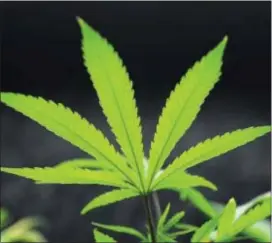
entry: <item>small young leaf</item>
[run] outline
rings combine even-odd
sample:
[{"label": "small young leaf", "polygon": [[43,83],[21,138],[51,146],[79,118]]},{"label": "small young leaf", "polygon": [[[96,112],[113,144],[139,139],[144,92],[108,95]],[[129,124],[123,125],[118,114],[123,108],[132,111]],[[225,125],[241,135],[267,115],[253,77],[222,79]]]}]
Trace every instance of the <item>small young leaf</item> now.
[{"label": "small young leaf", "polygon": [[171,236],[171,235],[164,232],[160,232],[160,230],[157,235],[157,239],[158,237],[157,242],[160,243],[167,243],[165,242],[169,243],[171,243],[178,242],[172,237]]},{"label": "small young leaf", "polygon": [[254,198],[248,202],[244,204],[239,206],[236,211],[236,218],[238,218],[243,214],[249,210],[253,207],[260,203],[261,203],[266,200],[269,199],[271,200],[271,192],[267,192],[267,193],[262,194]]},{"label": "small young leaf", "polygon": [[152,188],[152,190],[156,190],[169,189],[178,191],[183,188],[199,187],[200,186],[209,188],[213,190],[217,190],[216,186],[211,182],[202,177],[188,174],[188,173],[183,172],[181,173],[177,173],[172,175],[162,181],[158,184],[156,184],[156,187]]},{"label": "small young leaf", "polygon": [[181,189],[180,194],[181,200],[184,194],[186,195],[186,200],[190,201],[193,205],[207,215],[212,218],[213,217],[216,215],[216,211],[213,208],[209,202],[204,196],[204,195],[197,190],[193,188],[189,188],[185,189]]},{"label": "small young leaf", "polygon": [[171,228],[176,226],[184,216],[185,214],[185,212],[183,211],[179,212],[178,212],[173,216],[171,217],[165,225],[164,227],[164,231],[166,231],[166,232],[171,229]]},{"label": "small young leaf", "polygon": [[218,221],[218,217],[216,217],[206,222],[197,230],[195,232],[191,239],[191,242],[193,243],[204,242],[210,239],[210,235],[211,233],[216,227]]},{"label": "small young leaf", "polygon": [[271,198],[268,198],[264,200],[259,204],[258,204],[250,210],[242,215],[241,217],[234,222],[233,227],[231,233],[232,235],[236,235],[248,227],[261,220],[262,220],[271,215]]},{"label": "small young leaf", "polygon": [[71,168],[57,168],[51,167],[37,168],[11,168],[1,167],[1,171],[4,172],[22,177],[36,181],[40,184],[92,184],[109,186],[120,187],[128,187],[126,183],[120,178],[119,174],[113,172],[101,171],[92,171],[87,169]]},{"label": "small young leaf", "polygon": [[170,236],[174,238],[176,238],[176,237],[191,233],[197,230],[197,228],[195,229],[186,229],[181,231],[173,232],[175,233],[170,233]]},{"label": "small young leaf", "polygon": [[160,175],[155,182],[158,183],[165,178],[169,176],[182,170],[182,171],[194,166],[207,160],[211,159],[234,149],[252,141],[259,137],[264,135],[271,131],[271,126],[261,126],[259,127],[252,127],[244,129],[240,129],[229,133],[229,132],[221,136],[217,136],[211,139],[208,139],[203,142],[198,143],[195,147],[193,147],[181,154],[181,156],[175,159]]},{"label": "small young leaf", "polygon": [[138,172],[138,176],[142,179],[144,172],[143,161],[144,157],[142,139],[142,130],[134,96],[134,91],[130,80],[126,70],[120,58],[113,48],[102,36],[86,23],[82,19],[78,18],[78,22],[80,26],[82,35],[82,47],[84,59],[84,63],[91,77],[91,79],[98,95],[101,106],[109,124],[119,143],[123,152],[126,156],[131,166]]},{"label": "small young leaf", "polygon": [[185,230],[194,230],[194,231],[198,229],[198,227],[194,225],[182,223],[183,224],[177,224],[176,223],[175,228]]},{"label": "small young leaf", "polygon": [[71,143],[90,155],[95,157],[99,161],[105,161],[121,175],[128,180],[136,182],[136,174],[130,169],[128,167],[123,157],[115,151],[113,147],[101,132],[97,129],[85,119],[81,117],[78,113],[71,111],[69,108],[65,107],[61,104],[57,104],[52,101],[46,101],[40,97],[27,96],[22,94],[20,94],[1,92],[1,102],[30,118],[38,123],[50,131]]},{"label": "small young leaf", "polygon": [[221,242],[223,238],[224,239],[225,239],[229,237],[229,233],[232,227],[233,223],[235,219],[236,205],[234,198],[231,198],[228,203],[224,209],[219,219],[218,226],[218,234],[217,232],[216,242]]},{"label": "small young leaf", "polygon": [[171,205],[169,202],[168,204],[160,217],[158,223],[157,227],[159,230],[163,229],[163,227],[165,223],[169,213]]},{"label": "small young leaf", "polygon": [[91,210],[95,209],[96,208],[104,206],[127,199],[138,196],[140,194],[134,190],[128,189],[121,189],[119,190],[113,190],[109,192],[102,194],[92,200],[82,209],[81,214],[85,214]]},{"label": "small young leaf", "polygon": [[249,236],[250,238],[255,240],[257,242],[271,242],[271,222],[267,220],[262,220],[264,221],[260,221],[249,227],[244,229],[242,233],[245,235]]},{"label": "small young leaf", "polygon": [[98,161],[94,159],[90,159],[80,158],[79,159],[75,159],[64,161],[56,165],[55,164],[55,168],[84,168],[97,169],[108,170],[112,170],[112,168],[108,166],[108,164],[102,161]]},{"label": "small young leaf", "polygon": [[95,241],[97,243],[113,243],[117,242],[116,240],[109,236],[101,232],[96,229],[93,230]]},{"label": "small young leaf", "polygon": [[92,222],[92,223],[94,226],[102,228],[108,230],[121,233],[128,234],[136,237],[144,241],[146,238],[143,234],[136,230],[130,227],[124,226],[109,225],[98,223]]},{"label": "small young leaf", "polygon": [[184,75],[179,83],[178,83],[168,99],[160,117],[156,130],[149,155],[150,162],[148,177],[148,185],[150,184],[154,176],[161,168],[165,160],[181,137],[182,137],[195,119],[200,110],[200,108],[205,99],[216,83],[219,79],[221,73],[222,59],[223,54],[227,41],[227,37],[225,37],[219,44],[198,62]]}]

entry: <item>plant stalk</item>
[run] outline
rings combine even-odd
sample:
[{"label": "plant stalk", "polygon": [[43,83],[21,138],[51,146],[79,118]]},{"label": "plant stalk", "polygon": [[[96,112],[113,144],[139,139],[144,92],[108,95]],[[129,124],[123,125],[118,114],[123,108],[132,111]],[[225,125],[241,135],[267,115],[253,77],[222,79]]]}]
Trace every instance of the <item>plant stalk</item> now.
[{"label": "plant stalk", "polygon": [[159,199],[158,194],[157,192],[153,192],[152,195],[154,207],[156,216],[156,221],[158,222],[160,218],[162,211],[161,213],[161,208]]},{"label": "plant stalk", "polygon": [[144,195],[143,197],[144,201],[144,205],[146,214],[147,220],[148,225],[151,237],[151,241],[152,243],[156,243],[156,231],[154,221],[152,214],[152,212],[150,202],[148,195]]}]

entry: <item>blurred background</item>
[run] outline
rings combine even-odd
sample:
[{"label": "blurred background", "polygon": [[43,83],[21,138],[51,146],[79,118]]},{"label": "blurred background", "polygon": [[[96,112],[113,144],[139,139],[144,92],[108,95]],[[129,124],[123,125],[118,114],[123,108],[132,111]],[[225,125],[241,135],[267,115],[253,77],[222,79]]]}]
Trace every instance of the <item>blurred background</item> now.
[{"label": "blurred background", "polygon": [[[0,6],[1,12],[1,90],[35,95],[63,103],[87,118],[103,131],[112,142],[116,144],[100,108],[97,97],[82,62],[80,43],[80,32],[75,17],[80,16],[107,38],[119,53],[127,67],[133,81],[143,126],[145,148],[147,153],[155,128],[156,123],[166,99],[181,77],[192,64],[218,43],[227,33],[229,41],[224,59],[223,74],[220,81],[207,99],[197,119],[176,147],[168,161],[169,163],[184,150],[204,139],[240,128],[270,124],[271,112],[271,29],[271,2],[254,2],[23,2],[2,2]],[[30,181],[10,175],[1,174],[1,206],[8,208],[16,219],[30,215],[42,215],[48,223],[42,230],[48,240],[54,242],[92,242],[92,230],[91,221],[113,224],[128,225],[143,229],[144,215],[140,199],[134,199],[96,210],[85,216],[80,216],[79,212],[84,205],[96,195],[104,192],[108,188],[91,186],[36,185]],[[218,158],[213,159],[191,170],[218,184],[219,192],[203,191],[208,198],[223,203],[234,196],[240,204],[271,189],[271,137],[268,135]],[[18,113],[1,105],[1,165],[12,167],[52,166],[64,160],[89,156]],[[179,201],[177,195],[170,192],[160,193],[162,208],[170,200],[173,206],[173,211],[182,209],[187,211],[186,219],[188,223],[199,224],[203,221],[204,217],[190,206]],[[120,236],[119,240],[127,240],[126,236]]]}]

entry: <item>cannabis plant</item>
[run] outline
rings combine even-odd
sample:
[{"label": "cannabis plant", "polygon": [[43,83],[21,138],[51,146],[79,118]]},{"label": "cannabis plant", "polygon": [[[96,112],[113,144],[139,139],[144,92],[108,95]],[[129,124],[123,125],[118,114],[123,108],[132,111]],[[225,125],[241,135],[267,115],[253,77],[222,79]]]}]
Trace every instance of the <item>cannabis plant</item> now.
[{"label": "cannabis plant", "polygon": [[[268,200],[264,200],[257,207],[250,210],[238,219],[234,220],[236,205],[235,200],[231,199],[224,209],[222,213],[212,214],[212,218],[200,227],[180,223],[185,212],[179,212],[168,218],[170,203],[155,222],[152,212],[153,205],[149,197],[162,190],[171,190],[179,193],[183,190],[190,190],[197,187],[204,187],[217,191],[216,185],[203,177],[189,173],[188,169],[250,142],[270,132],[270,126],[251,127],[230,132],[206,140],[185,151],[171,162],[168,166],[164,166],[166,160],[177,143],[190,127],[200,111],[203,102],[220,78],[223,54],[228,40],[227,36],[190,69],[180,80],[168,98],[159,119],[149,153],[145,158],[142,139],[142,127],[136,104],[131,80],[119,56],[111,45],[97,32],[80,18],[77,18],[82,34],[82,47],[84,62],[98,96],[100,105],[115,136],[121,150],[117,150],[108,140],[99,129],[75,112],[61,104],[38,97],[15,93],[1,92],[1,102],[30,118],[91,156],[90,159],[77,159],[63,162],[53,167],[37,168],[13,168],[1,167],[1,171],[30,179],[39,184],[93,184],[107,186],[111,186],[113,189],[93,199],[82,209],[81,214],[85,214],[97,208],[135,197],[141,197],[144,203],[144,207],[147,217],[147,231],[142,233],[135,229],[125,226],[106,225],[99,223],[94,223],[94,237],[97,242],[116,242],[113,238],[102,232],[101,228],[135,236],[142,242],[175,242],[181,234],[193,233],[192,242],[202,242],[212,241],[216,242],[229,241],[250,225],[269,216],[270,212],[270,206]],[[158,194],[155,201],[158,206]]]},{"label": "cannabis plant", "polygon": [[45,238],[36,228],[41,225],[42,221],[40,218],[34,217],[26,217],[19,220],[18,221],[11,224],[10,221],[9,212],[4,208],[0,208],[0,213],[1,219],[0,223],[1,233],[0,238],[0,242],[4,243],[15,242],[29,242],[27,243],[34,242],[48,242]]}]

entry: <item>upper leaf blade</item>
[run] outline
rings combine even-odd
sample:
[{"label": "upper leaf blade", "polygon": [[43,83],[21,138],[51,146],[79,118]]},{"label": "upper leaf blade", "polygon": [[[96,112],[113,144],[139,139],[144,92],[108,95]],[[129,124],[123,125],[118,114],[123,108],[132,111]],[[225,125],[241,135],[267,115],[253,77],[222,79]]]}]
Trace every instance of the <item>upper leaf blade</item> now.
[{"label": "upper leaf blade", "polygon": [[87,169],[71,168],[57,168],[51,167],[37,168],[11,168],[1,167],[1,171],[36,181],[40,184],[91,184],[111,186],[118,187],[126,187],[126,184],[118,174],[114,172],[102,171],[92,171]]},{"label": "upper leaf blade", "polygon": [[143,161],[144,155],[143,150],[141,125],[134,97],[134,93],[130,79],[124,66],[121,59],[110,44],[97,32],[81,19],[79,17],[78,20],[83,38],[82,39],[82,47],[85,64],[98,95],[101,106],[109,124],[119,143],[130,164],[138,171],[140,177],[144,175]]},{"label": "upper leaf blade", "polygon": [[96,229],[93,230],[95,241],[97,243],[113,243],[118,242],[115,239],[103,233]]},{"label": "upper leaf blade", "polygon": [[198,164],[225,153],[234,149],[250,142],[266,134],[271,131],[271,126],[260,126],[258,127],[251,127],[244,129],[239,129],[235,131],[226,133],[221,136],[217,136],[211,139],[208,139],[204,141],[199,143],[195,146],[191,148],[183,153],[177,158],[161,173],[157,179],[156,183],[158,183],[165,178],[171,175],[176,173],[181,170],[185,170]]},{"label": "upper leaf blade", "polygon": [[35,121],[48,130],[59,136],[94,157],[99,161],[108,163],[111,168],[115,168],[117,173],[118,172],[129,180],[136,180],[135,174],[128,167],[123,157],[118,153],[104,136],[101,131],[97,129],[85,119],[81,117],[78,113],[71,111],[69,108],[65,107],[61,104],[57,104],[52,101],[47,101],[40,97],[27,96],[22,94],[20,94],[1,92],[1,102],[30,118]]},{"label": "upper leaf blade", "polygon": [[119,189],[117,190],[113,190],[109,192],[102,194],[92,200],[82,209],[81,214],[85,214],[91,210],[100,207],[117,202],[121,201],[122,200],[131,198],[139,195],[139,193],[133,190],[129,189]]},{"label": "upper leaf blade", "polygon": [[168,99],[160,117],[159,120],[151,147],[149,158],[150,163],[148,177],[148,183],[150,183],[154,176],[162,166],[165,160],[181,137],[183,136],[194,120],[199,112],[202,104],[219,78],[221,73],[222,57],[227,41],[227,37],[225,37],[219,44],[191,68],[182,79],[180,83],[178,83]]}]

